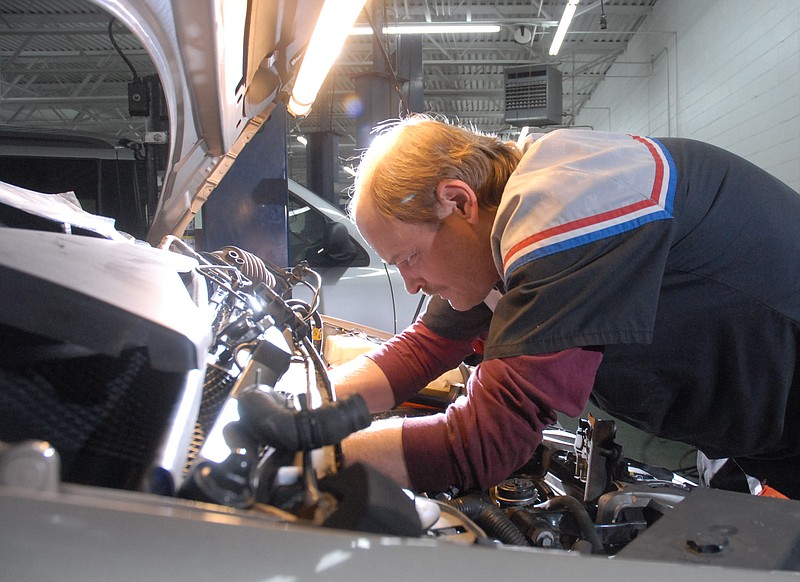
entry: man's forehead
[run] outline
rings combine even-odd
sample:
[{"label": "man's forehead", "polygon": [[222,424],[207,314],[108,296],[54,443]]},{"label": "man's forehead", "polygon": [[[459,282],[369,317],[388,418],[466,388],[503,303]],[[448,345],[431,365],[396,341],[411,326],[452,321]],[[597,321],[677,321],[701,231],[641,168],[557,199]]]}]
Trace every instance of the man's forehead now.
[{"label": "man's forehead", "polygon": [[387,262],[391,262],[395,255],[401,253],[404,241],[403,224],[398,220],[383,214],[369,201],[359,200],[354,209],[354,217],[357,227],[362,235],[376,252]]}]

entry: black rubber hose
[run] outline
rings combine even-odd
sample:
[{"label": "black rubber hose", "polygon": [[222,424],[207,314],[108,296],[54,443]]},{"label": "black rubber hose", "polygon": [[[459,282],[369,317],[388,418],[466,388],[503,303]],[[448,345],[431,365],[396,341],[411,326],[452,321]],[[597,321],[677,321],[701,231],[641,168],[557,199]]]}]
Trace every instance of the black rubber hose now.
[{"label": "black rubber hose", "polygon": [[546,509],[551,509],[562,508],[567,509],[577,522],[583,538],[591,544],[592,553],[598,554],[604,551],[602,541],[586,508],[579,500],[571,496],[566,495],[552,498],[539,507]]},{"label": "black rubber hose", "polygon": [[459,510],[471,519],[489,535],[505,544],[514,545],[528,546],[529,544],[523,533],[514,525],[506,514],[483,495],[476,493],[445,501],[444,503]]},{"label": "black rubber hose", "polygon": [[371,416],[363,397],[356,393],[347,398],[314,409],[298,411],[293,408],[288,408],[276,393],[263,391],[254,387],[245,391],[237,397],[240,422],[253,436],[259,444],[272,446],[278,449],[293,451],[306,451],[336,444],[349,435],[370,425]]}]

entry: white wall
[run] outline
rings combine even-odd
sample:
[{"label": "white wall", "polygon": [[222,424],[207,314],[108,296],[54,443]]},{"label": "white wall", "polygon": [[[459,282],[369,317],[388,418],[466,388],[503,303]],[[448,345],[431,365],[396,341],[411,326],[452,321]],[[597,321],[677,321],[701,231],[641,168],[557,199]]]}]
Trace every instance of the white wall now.
[{"label": "white wall", "polygon": [[745,157],[800,191],[800,0],[658,0],[651,15],[584,108],[576,121],[576,125],[588,125],[598,130],[622,131],[659,137],[672,136],[692,138],[712,143]]}]

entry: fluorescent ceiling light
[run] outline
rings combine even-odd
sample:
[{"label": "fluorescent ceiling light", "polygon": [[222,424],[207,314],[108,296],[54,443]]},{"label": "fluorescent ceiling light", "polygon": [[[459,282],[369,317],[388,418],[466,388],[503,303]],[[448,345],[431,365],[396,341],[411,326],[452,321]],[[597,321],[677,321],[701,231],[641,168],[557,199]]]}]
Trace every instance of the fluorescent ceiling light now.
[{"label": "fluorescent ceiling light", "polygon": [[[501,30],[501,26],[496,24],[463,22],[465,23],[436,23],[402,24],[387,26],[382,29],[383,34],[392,35],[410,34],[465,33],[496,33]],[[371,35],[373,31],[370,27],[366,26],[353,27],[349,34],[353,35]]]},{"label": "fluorescent ceiling light", "polygon": [[350,30],[365,4],[365,0],[326,0],[322,8],[313,33],[303,58],[287,107],[288,111],[295,116],[302,116],[308,113],[327,74],[341,50]]},{"label": "fluorescent ceiling light", "polygon": [[579,0],[569,0],[561,19],[553,40],[549,53],[552,56],[557,55],[576,10]]}]

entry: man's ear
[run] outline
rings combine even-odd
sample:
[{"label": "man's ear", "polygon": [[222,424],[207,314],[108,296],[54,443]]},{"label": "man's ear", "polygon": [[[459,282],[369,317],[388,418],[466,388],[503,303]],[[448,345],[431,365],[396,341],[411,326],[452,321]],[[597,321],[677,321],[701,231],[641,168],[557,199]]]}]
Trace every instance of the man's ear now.
[{"label": "man's ear", "polygon": [[468,184],[460,180],[450,179],[441,181],[437,186],[436,192],[439,205],[438,212],[439,219],[442,220],[451,214],[455,214],[464,218],[471,223],[477,222],[478,218],[478,204],[477,197],[475,193]]}]

